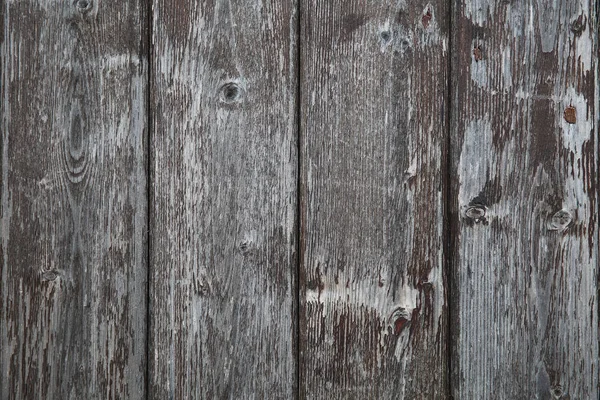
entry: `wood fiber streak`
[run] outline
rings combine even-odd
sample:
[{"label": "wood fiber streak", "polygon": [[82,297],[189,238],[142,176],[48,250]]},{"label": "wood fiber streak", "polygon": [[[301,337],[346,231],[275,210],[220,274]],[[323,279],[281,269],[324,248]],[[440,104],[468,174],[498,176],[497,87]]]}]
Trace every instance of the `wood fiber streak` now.
[{"label": "wood fiber streak", "polygon": [[461,0],[454,11],[452,115],[452,205],[454,226],[453,297],[453,394],[456,399],[598,399],[598,338],[597,271],[598,240],[596,101],[594,93],[597,43],[594,2],[587,0],[523,1]]},{"label": "wood fiber streak", "polygon": [[79,0],[58,2],[47,0],[4,0],[2,4],[0,62],[1,168],[1,217],[2,245],[0,249],[0,399],[145,399],[146,343],[146,116],[146,85],[147,75],[145,9],[140,1]]},{"label": "wood fiber streak", "polygon": [[300,388],[301,398],[388,399],[446,399],[446,353],[447,313],[445,282],[443,270],[443,184],[447,126],[448,4],[444,1],[381,2],[377,1],[307,1],[301,2],[301,257]]},{"label": "wood fiber streak", "polygon": [[296,107],[297,88],[296,45],[296,5],[294,1],[178,1],[158,0],[154,7],[153,25],[152,162],[151,284],[150,399],[289,399],[294,397],[296,383],[296,249],[297,148]]}]

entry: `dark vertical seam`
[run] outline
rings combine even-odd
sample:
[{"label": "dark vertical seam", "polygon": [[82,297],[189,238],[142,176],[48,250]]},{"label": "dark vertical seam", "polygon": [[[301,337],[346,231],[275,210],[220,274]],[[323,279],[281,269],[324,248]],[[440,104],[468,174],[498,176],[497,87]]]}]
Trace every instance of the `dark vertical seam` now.
[{"label": "dark vertical seam", "polygon": [[302,358],[301,353],[301,331],[300,324],[302,320],[301,315],[301,272],[303,259],[302,238],[303,227],[302,220],[302,182],[301,119],[301,16],[301,0],[297,0],[295,5],[296,9],[296,73],[296,135],[296,158],[297,162],[296,171],[296,250],[295,309],[296,317],[295,321],[296,327],[295,331],[296,351],[296,368],[295,397],[300,400],[301,394],[301,362]]},{"label": "dark vertical seam", "polygon": [[152,275],[151,270],[151,256],[152,210],[153,199],[152,192],[152,163],[153,159],[152,154],[152,136],[153,125],[152,102],[154,98],[154,90],[152,78],[153,64],[153,45],[152,41],[153,31],[153,0],[148,0],[146,6],[146,19],[147,71],[146,115],[147,121],[146,166],[146,189],[147,205],[146,203],[147,231],[146,239],[147,247],[146,261],[147,269],[146,296],[146,366],[145,377],[146,399],[151,399],[150,390],[151,386],[150,381],[150,360],[151,322],[151,279]]},{"label": "dark vertical seam", "polygon": [[[600,2],[597,0],[592,2],[594,9],[593,15],[594,19],[593,24],[595,28],[592,37],[593,42],[592,47],[592,61],[595,65],[594,71],[595,75],[594,79],[595,83],[594,92],[594,109],[596,126],[594,130],[595,135],[594,139],[596,142],[596,184],[596,190],[595,194],[596,198],[596,206],[594,210],[598,216],[598,200],[600,200],[600,184],[598,186],[600,170],[600,157],[597,156],[600,154],[600,113],[598,109],[600,94],[600,78],[598,75],[598,61],[600,58],[600,43],[597,42],[600,38],[600,26],[597,25],[600,21]],[[599,237],[600,229],[600,220],[596,222],[596,305],[600,296],[600,260],[598,257],[600,249]],[[597,306],[596,315],[597,320],[595,324],[600,326],[600,307]],[[596,337],[596,342],[598,345],[598,352],[596,355],[600,360],[600,337]],[[600,382],[596,382],[597,389],[600,386]],[[597,325],[596,330],[598,334],[598,326]]]},{"label": "dark vertical seam", "polygon": [[447,127],[446,131],[445,154],[446,158],[444,164],[446,170],[443,178],[444,182],[444,192],[445,200],[443,203],[445,209],[443,210],[444,220],[444,266],[446,278],[447,324],[446,350],[447,364],[447,398],[452,399],[453,395],[453,337],[454,332],[452,321],[454,316],[455,308],[454,300],[452,296],[454,292],[453,288],[454,278],[452,269],[453,267],[454,245],[452,237],[452,231],[454,227],[452,209],[452,198],[453,194],[451,186],[452,178],[452,114],[453,77],[452,79],[454,57],[453,46],[454,24],[453,17],[455,9],[455,2],[448,2],[447,14],[448,16],[448,42],[447,69],[448,74],[446,79],[447,89],[446,97],[447,101],[446,120]]},{"label": "dark vertical seam", "polygon": [[[3,101],[0,105],[0,229],[3,231],[5,220],[4,216],[6,212],[3,201],[4,189],[4,163],[9,161],[4,158],[5,135],[8,138],[8,130],[7,111],[10,100],[5,99],[5,91],[7,91],[7,80],[4,79],[6,74],[4,69],[9,63],[8,51],[4,52],[4,47],[9,45],[8,38],[4,37],[6,27],[10,27],[6,19],[9,15],[8,8],[8,2],[2,1],[0,5],[0,97]],[[3,332],[5,325],[8,326],[5,306],[3,296],[0,296],[0,332]],[[0,277],[3,277],[5,261],[8,256],[5,252],[3,242],[0,246]],[[8,367],[3,364],[4,357],[0,357],[0,371],[8,371]],[[0,395],[4,395],[4,379],[0,377]],[[6,285],[4,281],[0,278],[0,293],[4,293]],[[0,343],[5,344],[4,339],[0,339]],[[4,351],[0,348],[0,353]],[[4,234],[1,238],[4,239]]]}]

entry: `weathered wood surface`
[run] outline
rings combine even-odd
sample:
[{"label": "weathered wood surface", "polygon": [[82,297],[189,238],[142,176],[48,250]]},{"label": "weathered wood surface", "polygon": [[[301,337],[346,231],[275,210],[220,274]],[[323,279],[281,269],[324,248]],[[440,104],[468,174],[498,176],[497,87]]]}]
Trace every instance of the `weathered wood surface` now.
[{"label": "weathered wood surface", "polygon": [[205,2],[160,0],[154,4],[153,33],[154,52],[152,70],[154,87],[152,93],[153,130],[151,135],[152,167],[151,262],[150,399],[208,399],[293,398],[296,385],[296,255],[297,144],[296,99],[297,95],[296,6],[295,1],[275,1],[263,3],[249,0]]},{"label": "weathered wood surface", "polygon": [[224,1],[6,0],[0,5],[0,190],[0,399],[94,399],[289,398],[464,399],[599,399],[598,251],[597,4],[590,0],[468,0],[450,1]]},{"label": "weathered wood surface", "polygon": [[1,4],[0,28],[1,82],[1,211],[2,243],[0,251],[0,399],[139,399],[145,397],[146,343],[146,138],[146,110],[147,50],[145,46],[145,7],[141,1],[93,1],[6,0]]},{"label": "weathered wood surface", "polygon": [[458,2],[454,13],[452,109],[452,201],[455,249],[452,295],[454,312],[451,323],[454,342],[452,380],[454,399],[598,399],[597,210],[597,153],[595,85],[595,11],[593,1],[540,1],[464,0]]},{"label": "weathered wood surface", "polygon": [[381,2],[377,1],[301,1],[301,252],[300,393],[308,398],[446,399],[446,342],[447,310],[443,269],[443,182],[447,132],[448,4],[444,1]]}]

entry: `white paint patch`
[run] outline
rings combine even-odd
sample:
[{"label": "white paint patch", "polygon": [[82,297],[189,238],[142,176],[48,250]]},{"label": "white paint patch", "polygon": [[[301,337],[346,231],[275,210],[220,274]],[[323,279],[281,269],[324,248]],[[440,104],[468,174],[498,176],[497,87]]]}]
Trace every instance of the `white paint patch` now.
[{"label": "white paint patch", "polygon": [[[537,10],[533,9],[530,10],[531,18],[535,15],[537,20],[537,27],[540,33],[541,45],[542,52],[547,53],[554,51],[559,33],[559,18],[560,14],[559,9],[560,6],[556,0],[537,0]],[[571,34],[570,30],[568,26],[562,31]],[[535,27],[531,31],[532,35],[535,33]],[[531,26],[535,23],[532,21]]]},{"label": "white paint patch", "polygon": [[306,290],[306,301],[309,303],[318,303],[323,305],[323,315],[328,316],[335,310],[344,309],[339,304],[344,304],[345,306],[356,310],[365,309],[374,309],[381,320],[393,324],[390,318],[396,310],[401,308],[406,310],[409,316],[412,315],[412,311],[419,305],[419,290],[407,284],[402,285],[396,292],[397,301],[393,302],[388,292],[390,287],[379,287],[376,282],[368,280],[361,280],[357,282],[352,282],[346,287],[345,281],[338,284],[329,281],[326,276],[322,276],[324,288]]},{"label": "white paint patch", "polygon": [[476,85],[482,88],[486,88],[488,84],[487,61],[482,59],[482,60],[477,61],[474,55],[472,55],[471,67],[470,68],[471,74],[471,78]]},{"label": "white paint patch", "polygon": [[[592,67],[593,53],[594,55],[593,46],[593,41],[592,37],[588,33],[574,39],[576,40],[575,47],[575,59],[577,59],[582,66],[583,72],[590,71]],[[589,27],[585,32],[585,33],[589,32]],[[587,21],[588,26],[591,21]]]},{"label": "white paint patch", "polygon": [[576,91],[572,86],[566,90],[566,94],[561,105],[563,110],[570,106],[576,108],[576,124],[570,124],[565,120],[561,113],[560,117],[563,142],[564,146],[575,154],[576,160],[581,158],[582,154],[582,150],[584,143],[590,140],[593,129],[593,121],[588,118],[588,102],[584,96]]},{"label": "white paint patch", "polygon": [[511,2],[510,4],[506,4],[506,14],[504,28],[507,32],[512,32],[512,36],[516,38],[522,36],[526,26],[529,22],[529,15],[525,13],[523,9],[526,6],[520,2]]},{"label": "white paint patch", "polygon": [[413,158],[410,165],[405,172],[405,181],[409,178],[416,176],[417,172],[417,158]]},{"label": "white paint patch", "polygon": [[490,15],[494,13],[495,7],[495,1],[491,0],[474,0],[466,2],[464,12],[466,17],[471,20],[475,24],[481,26],[485,23]]},{"label": "white paint patch", "polygon": [[460,180],[459,199],[459,204],[464,205],[469,204],[472,198],[476,197],[480,191],[486,184],[488,177],[488,161],[486,156],[490,154],[494,154],[492,139],[492,130],[490,122],[487,118],[472,120],[466,128],[464,134],[463,142],[458,169],[458,175]]},{"label": "white paint patch", "polygon": [[583,95],[579,93],[572,87],[568,88],[562,105],[562,110],[572,105],[576,110],[576,124],[569,124],[560,113],[562,139],[564,147],[570,151],[574,156],[572,166],[574,173],[565,175],[564,190],[565,194],[564,203],[564,207],[568,210],[577,210],[578,218],[580,222],[587,221],[590,213],[595,211],[589,209],[589,204],[588,199],[591,194],[587,194],[586,190],[582,177],[586,174],[593,174],[595,171],[584,171],[585,164],[582,160],[583,156],[583,148],[592,138],[594,130],[594,125],[593,116],[588,116],[588,106],[587,101]]},{"label": "white paint patch", "polygon": [[[461,207],[461,212],[466,212],[472,199],[478,196],[489,180],[498,179],[501,186],[505,187],[508,183],[504,181],[505,176],[500,172],[514,170],[514,154],[519,151],[517,142],[513,137],[505,139],[503,150],[499,152],[494,148],[492,128],[488,116],[471,121],[465,130],[461,155],[458,168],[459,184],[459,203]],[[502,218],[510,215],[515,204],[510,203],[516,199],[506,198],[500,203],[487,205],[486,212],[486,218]],[[511,131],[515,128],[513,124]]]},{"label": "white paint patch", "polygon": [[107,55],[101,58],[100,63],[102,69],[109,68],[114,69],[118,67],[132,65],[137,67],[140,63],[140,59],[137,54],[129,53],[121,54]]},{"label": "white paint patch", "polygon": [[[441,35],[439,25],[436,16],[436,11],[432,5],[429,2],[423,9],[420,15],[417,16],[418,20],[415,25],[420,26],[422,30],[421,37],[419,44],[421,47],[430,46],[437,46],[442,45],[442,51],[446,53],[446,35]],[[431,15],[426,24],[423,23],[423,18],[428,13]]]},{"label": "white paint patch", "polygon": [[502,71],[503,85],[506,90],[512,86],[512,78],[511,55],[511,47],[506,45],[502,52]]}]

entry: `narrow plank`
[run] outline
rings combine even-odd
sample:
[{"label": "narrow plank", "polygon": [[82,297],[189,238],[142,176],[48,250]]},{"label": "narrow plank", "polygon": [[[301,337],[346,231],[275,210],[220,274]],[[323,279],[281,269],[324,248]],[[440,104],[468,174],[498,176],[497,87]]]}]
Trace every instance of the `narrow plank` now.
[{"label": "narrow plank", "polygon": [[145,397],[146,345],[146,287],[147,281],[146,242],[146,92],[147,74],[145,14],[144,2],[78,0],[58,2],[47,0],[7,0],[2,3],[0,51],[2,140],[1,207],[2,245],[0,251],[0,398],[5,399],[140,399]]},{"label": "narrow plank", "polygon": [[457,294],[451,326],[456,327],[453,337],[453,394],[456,399],[597,399],[598,393],[597,220],[597,149],[595,119],[595,63],[594,2],[589,0],[523,1],[483,0],[460,0],[455,10],[452,119],[452,203],[455,239],[452,293]]},{"label": "narrow plank", "polygon": [[327,1],[310,0],[301,3],[301,261],[300,383],[301,397],[312,398],[437,399],[446,398],[446,341],[447,311],[443,265],[443,183],[447,136],[447,59],[449,7],[445,1],[384,2],[371,0]]},{"label": "narrow plank", "polygon": [[297,118],[296,5],[294,1],[259,2],[248,0],[207,2],[159,0],[154,6],[153,94],[152,173],[151,252],[151,328],[150,399],[233,399],[292,398],[296,385],[295,303],[296,291]]}]

